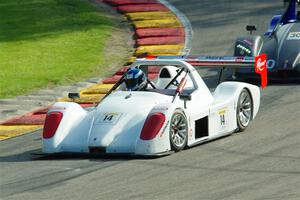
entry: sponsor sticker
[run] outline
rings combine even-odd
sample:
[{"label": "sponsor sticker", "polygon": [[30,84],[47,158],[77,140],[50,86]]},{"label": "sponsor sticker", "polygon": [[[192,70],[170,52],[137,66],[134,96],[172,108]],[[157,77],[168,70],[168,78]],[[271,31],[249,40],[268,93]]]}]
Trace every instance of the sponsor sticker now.
[{"label": "sponsor sticker", "polygon": [[117,122],[120,118],[121,117],[121,113],[100,113],[100,115],[97,121],[98,124],[113,124],[117,123]]},{"label": "sponsor sticker", "polygon": [[267,85],[267,56],[266,54],[262,54],[259,56],[255,57],[255,71],[258,75],[259,73],[261,77],[261,86],[263,90]]},{"label": "sponsor sticker", "polygon": [[300,32],[290,32],[287,38],[287,40],[300,40]]},{"label": "sponsor sticker", "polygon": [[269,59],[267,62],[267,69],[271,70],[272,69],[276,66],[276,61],[272,59]]}]

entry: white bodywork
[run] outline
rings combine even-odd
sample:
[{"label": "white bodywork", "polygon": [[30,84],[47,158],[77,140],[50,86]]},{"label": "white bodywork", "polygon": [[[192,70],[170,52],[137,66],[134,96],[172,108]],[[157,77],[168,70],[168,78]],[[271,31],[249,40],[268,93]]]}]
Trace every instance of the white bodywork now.
[{"label": "white bodywork", "polygon": [[[236,112],[237,101],[242,90],[245,88],[250,92],[253,103],[253,112],[252,119],[256,116],[260,103],[260,89],[256,86],[250,84],[238,82],[224,82],[219,85],[213,93],[211,93],[194,67],[184,61],[176,60],[141,60],[134,63],[133,66],[149,65],[170,66],[178,66],[186,68],[190,71],[186,87],[189,89],[193,88],[190,101],[186,101],[186,108],[184,105],[184,101],[177,96],[173,102],[173,96],[151,91],[137,91],[133,92],[125,91],[117,91],[112,93],[108,96],[94,109],[89,111],[85,110],[79,105],[75,103],[65,102],[58,102],[47,112],[61,112],[63,117],[54,136],[48,139],[43,138],[43,153],[72,152],[90,152],[90,148],[99,147],[105,149],[105,153],[124,153],[142,155],[149,155],[160,154],[171,151],[170,139],[169,138],[170,120],[172,115],[176,109],[181,109],[184,113],[188,121],[188,139],[187,146],[191,146],[226,135],[233,133],[237,128]],[[150,140],[144,140],[140,139],[141,130],[148,115],[154,112],[159,112],[164,114],[166,119],[160,131],[154,139]],[[201,137],[197,137],[195,125],[196,120],[208,118],[208,135]],[[167,84],[159,78],[155,82],[159,85]],[[220,115],[224,115],[225,121],[220,122]],[[106,119],[111,116],[111,120]]]}]

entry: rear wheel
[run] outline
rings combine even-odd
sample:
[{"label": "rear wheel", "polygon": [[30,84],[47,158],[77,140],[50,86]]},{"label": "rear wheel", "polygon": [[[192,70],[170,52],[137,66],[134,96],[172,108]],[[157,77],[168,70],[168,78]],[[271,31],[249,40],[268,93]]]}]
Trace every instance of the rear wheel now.
[{"label": "rear wheel", "polygon": [[171,119],[170,128],[170,142],[172,150],[176,151],[180,151],[181,150],[186,146],[188,137],[188,123],[186,118],[184,114],[181,110],[177,109],[173,114]]},{"label": "rear wheel", "polygon": [[251,96],[248,90],[247,89],[243,89],[240,94],[239,97],[237,104],[237,123],[239,130],[239,131],[243,131],[246,129],[250,122],[252,118],[253,110],[253,104]]}]

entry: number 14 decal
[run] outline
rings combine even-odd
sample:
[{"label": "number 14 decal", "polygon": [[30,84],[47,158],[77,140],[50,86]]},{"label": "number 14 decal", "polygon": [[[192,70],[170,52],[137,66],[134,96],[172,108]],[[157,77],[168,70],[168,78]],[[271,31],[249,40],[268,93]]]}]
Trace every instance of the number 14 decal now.
[{"label": "number 14 decal", "polygon": [[112,120],[114,116],[115,115],[104,115],[103,123],[104,122],[108,122],[112,121]]},{"label": "number 14 decal", "polygon": [[97,123],[102,124],[114,124],[118,121],[122,114],[120,113],[100,113],[100,115],[97,121]]},{"label": "number 14 decal", "polygon": [[223,110],[219,110],[220,121],[220,125],[223,126],[227,125],[226,124],[226,120],[225,117],[226,109],[221,109]]},{"label": "number 14 decal", "polygon": [[225,115],[223,114],[224,115],[220,115],[220,121],[222,126],[225,125]]}]

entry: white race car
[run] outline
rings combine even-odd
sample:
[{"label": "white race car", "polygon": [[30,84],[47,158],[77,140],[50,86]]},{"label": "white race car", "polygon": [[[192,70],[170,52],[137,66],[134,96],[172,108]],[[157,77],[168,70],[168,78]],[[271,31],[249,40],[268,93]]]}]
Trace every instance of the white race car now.
[{"label": "white race car", "polygon": [[126,88],[125,80],[129,75],[127,71],[95,108],[88,110],[82,108],[79,104],[72,102],[57,102],[48,111],[43,133],[43,153],[75,152],[80,153],[101,153],[145,155],[162,155],[167,153],[179,151],[185,148],[230,134],[236,131],[243,131],[255,117],[259,109],[260,103],[260,91],[259,87],[246,83],[238,82],[224,82],[218,85],[212,94],[196,70],[190,63],[196,63],[201,66],[254,66],[253,58],[217,57],[212,57],[189,59],[163,58],[141,59],[132,64],[132,68],[141,69],[146,76],[148,67],[161,67],[158,76],[153,82],[147,78],[147,86],[140,90],[136,91]]}]

